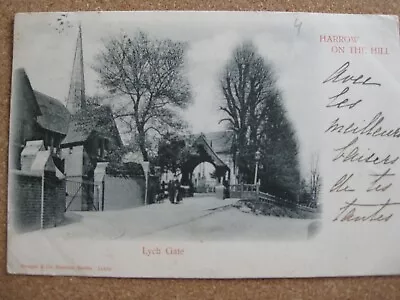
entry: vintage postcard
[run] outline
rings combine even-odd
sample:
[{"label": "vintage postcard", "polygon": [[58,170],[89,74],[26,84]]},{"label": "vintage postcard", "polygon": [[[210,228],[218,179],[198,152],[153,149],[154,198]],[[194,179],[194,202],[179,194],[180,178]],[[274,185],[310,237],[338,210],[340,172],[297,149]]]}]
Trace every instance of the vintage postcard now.
[{"label": "vintage postcard", "polygon": [[400,274],[400,187],[398,178],[400,171],[400,55],[399,24],[397,16],[254,12],[61,12],[17,14],[15,20],[9,150],[8,236],[7,272],[17,274],[125,277],[240,278],[386,275]]}]

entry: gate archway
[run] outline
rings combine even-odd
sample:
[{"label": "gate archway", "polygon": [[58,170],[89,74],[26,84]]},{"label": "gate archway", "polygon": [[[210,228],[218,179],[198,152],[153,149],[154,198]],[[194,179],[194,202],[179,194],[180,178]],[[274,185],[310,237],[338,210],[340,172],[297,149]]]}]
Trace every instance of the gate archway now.
[{"label": "gate archway", "polygon": [[208,143],[204,135],[202,133],[198,138],[197,137],[191,146],[194,150],[192,155],[182,164],[181,169],[182,177],[181,179],[182,185],[190,185],[192,182],[192,177],[194,169],[200,164],[204,162],[211,163],[215,168],[215,174],[219,182],[224,179],[230,181],[230,168],[221,160]]}]

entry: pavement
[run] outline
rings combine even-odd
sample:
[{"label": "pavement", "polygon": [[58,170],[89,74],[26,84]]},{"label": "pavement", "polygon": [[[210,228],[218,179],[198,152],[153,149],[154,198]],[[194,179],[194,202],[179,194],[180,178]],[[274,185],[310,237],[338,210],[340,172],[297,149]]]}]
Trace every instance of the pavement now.
[{"label": "pavement", "polygon": [[165,239],[195,240],[199,241],[208,240],[229,241],[233,240],[298,239],[303,240],[307,238],[307,230],[312,220],[302,220],[259,215],[243,212],[232,206],[239,199],[227,199],[223,200],[208,196],[185,198],[181,204],[171,204],[167,199],[163,203],[153,204],[146,206],[120,210],[97,212],[66,212],[65,217],[65,222],[57,227],[38,231],[21,234],[21,236],[32,237],[36,235],[44,236],[48,239],[64,239],[107,240],[124,239],[128,240],[137,239],[152,239],[156,240]]}]

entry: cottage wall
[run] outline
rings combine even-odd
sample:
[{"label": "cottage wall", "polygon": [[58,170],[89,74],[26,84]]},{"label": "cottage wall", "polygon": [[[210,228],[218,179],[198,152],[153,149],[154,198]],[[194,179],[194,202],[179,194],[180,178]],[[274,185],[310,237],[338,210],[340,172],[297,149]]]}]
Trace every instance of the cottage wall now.
[{"label": "cottage wall", "polygon": [[76,146],[69,148],[67,148],[63,149],[63,156],[65,159],[65,175],[68,177],[76,177],[83,176],[83,159],[84,147],[85,146],[81,145],[80,146]]}]

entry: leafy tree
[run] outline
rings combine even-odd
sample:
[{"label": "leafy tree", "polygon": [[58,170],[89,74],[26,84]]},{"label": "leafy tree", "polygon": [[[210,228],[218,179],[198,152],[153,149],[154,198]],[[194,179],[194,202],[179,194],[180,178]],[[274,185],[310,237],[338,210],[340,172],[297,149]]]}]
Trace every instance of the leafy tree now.
[{"label": "leafy tree", "polygon": [[163,171],[170,171],[175,174],[182,171],[181,168],[187,161],[191,157],[193,157],[199,154],[191,147],[193,142],[191,136],[185,136],[179,135],[172,133],[167,133],[158,145],[158,153],[156,161]]},{"label": "leafy tree", "polygon": [[114,100],[114,117],[120,120],[133,135],[145,160],[149,159],[147,143],[155,135],[162,135],[169,131],[179,130],[183,128],[185,124],[179,114],[179,109],[185,108],[190,100],[189,84],[183,73],[185,44],[167,39],[153,39],[143,32],[139,32],[133,36],[123,35],[119,37],[114,37],[104,43],[104,49],[97,55],[94,69],[99,75],[102,86],[106,88],[110,94],[115,95],[118,102]]},{"label": "leafy tree", "polygon": [[283,105],[281,94],[276,84],[276,78],[271,65],[259,54],[252,43],[246,42],[237,47],[224,69],[221,79],[221,86],[224,97],[224,101],[220,108],[225,113],[225,117],[220,121],[227,123],[229,129],[234,130],[236,138],[234,142],[233,153],[239,156],[235,158],[244,181],[253,183],[255,164],[255,151],[261,151],[259,177],[261,181],[261,190],[294,200],[299,191],[300,177],[298,158],[298,147],[293,128],[286,115],[286,111]]},{"label": "leafy tree", "polygon": [[253,159],[259,145],[259,132],[260,126],[268,111],[267,99],[276,97],[277,93],[272,69],[261,56],[257,54],[253,44],[246,42],[237,47],[233,52],[233,56],[227,64],[221,77],[221,86],[224,97],[224,101],[219,109],[225,113],[225,117],[219,121],[227,123],[228,129],[234,130],[236,139],[234,143],[237,148],[232,150],[238,153],[237,163],[242,174],[246,177],[250,176],[253,165],[248,163],[255,160]]}]

